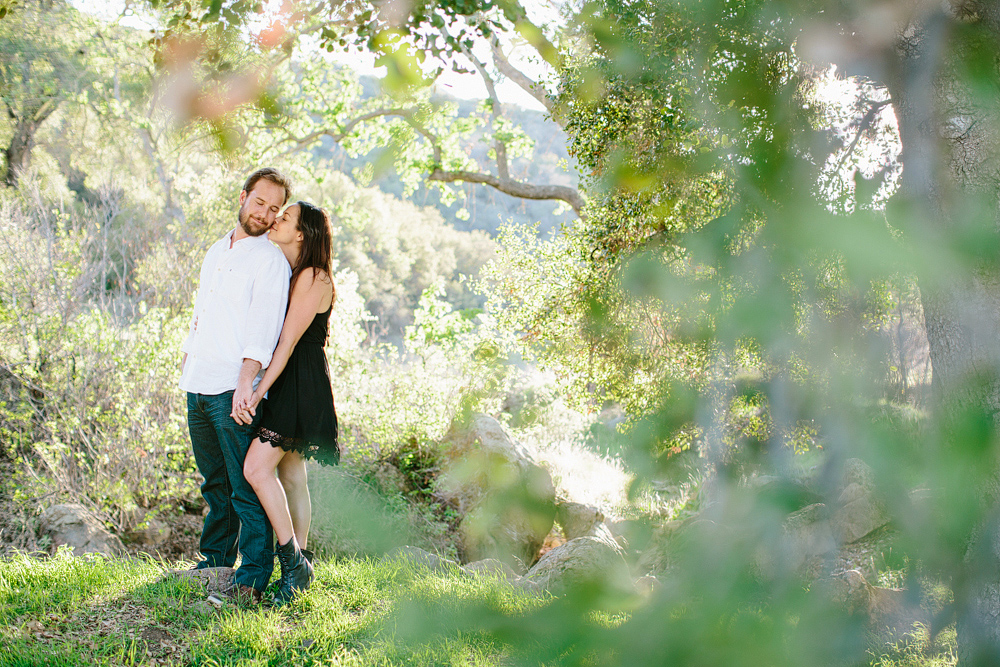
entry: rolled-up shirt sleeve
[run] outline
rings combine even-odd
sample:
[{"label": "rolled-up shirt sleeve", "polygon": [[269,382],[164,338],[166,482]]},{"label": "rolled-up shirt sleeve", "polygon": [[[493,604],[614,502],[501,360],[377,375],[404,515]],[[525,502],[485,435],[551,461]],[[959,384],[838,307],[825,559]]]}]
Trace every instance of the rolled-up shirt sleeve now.
[{"label": "rolled-up shirt sleeve", "polygon": [[259,361],[262,368],[266,368],[269,364],[283,325],[288,299],[290,269],[282,256],[278,256],[279,261],[270,260],[262,263],[254,278],[248,317],[247,343],[243,351],[243,358]]}]

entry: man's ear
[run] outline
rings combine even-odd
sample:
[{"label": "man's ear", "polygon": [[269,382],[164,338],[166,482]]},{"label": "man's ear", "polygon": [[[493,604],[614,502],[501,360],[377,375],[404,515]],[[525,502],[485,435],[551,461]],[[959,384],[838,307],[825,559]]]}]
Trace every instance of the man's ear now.
[{"label": "man's ear", "polygon": [[247,191],[245,190],[241,190],[239,196],[239,205],[242,207],[248,195]]}]

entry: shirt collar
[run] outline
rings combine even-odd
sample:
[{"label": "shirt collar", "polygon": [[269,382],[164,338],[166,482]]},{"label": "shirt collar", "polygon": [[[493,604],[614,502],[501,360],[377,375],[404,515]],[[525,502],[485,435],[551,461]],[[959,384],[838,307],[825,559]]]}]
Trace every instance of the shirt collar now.
[{"label": "shirt collar", "polygon": [[232,249],[239,247],[249,248],[261,243],[270,243],[266,232],[256,237],[249,236],[239,240],[233,241],[233,237],[237,228],[233,228],[225,237],[228,246]]}]

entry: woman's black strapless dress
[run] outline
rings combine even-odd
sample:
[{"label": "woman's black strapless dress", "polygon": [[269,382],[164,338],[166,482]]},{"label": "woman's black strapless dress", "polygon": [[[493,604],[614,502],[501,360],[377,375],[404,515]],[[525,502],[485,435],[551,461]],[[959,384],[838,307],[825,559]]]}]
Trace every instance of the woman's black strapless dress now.
[{"label": "woman's black strapless dress", "polygon": [[268,396],[262,403],[262,415],[255,436],[287,451],[294,451],[325,464],[336,465],[340,459],[338,440],[338,426],[329,370],[324,349],[328,336],[331,307],[328,311],[316,315],[296,345],[283,371],[268,391]]}]

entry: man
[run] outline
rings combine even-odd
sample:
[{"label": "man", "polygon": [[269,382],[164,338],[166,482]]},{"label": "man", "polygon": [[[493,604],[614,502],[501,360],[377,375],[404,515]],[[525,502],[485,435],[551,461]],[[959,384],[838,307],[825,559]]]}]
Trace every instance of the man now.
[{"label": "man", "polygon": [[205,559],[197,567],[233,567],[238,549],[243,561],[234,576],[234,593],[244,601],[258,603],[273,571],[272,528],[257,497],[242,471],[256,421],[242,425],[231,416],[237,403],[251,396],[261,370],[269,365],[283,322],[287,303],[290,269],[281,251],[265,237],[290,193],[289,181],[274,168],[262,168],[249,175],[239,196],[238,225],[210,248],[202,264],[191,332],[182,347],[183,356],[180,386],[188,395],[188,423],[195,459],[205,480],[201,490],[209,508],[200,541],[200,550]]}]

